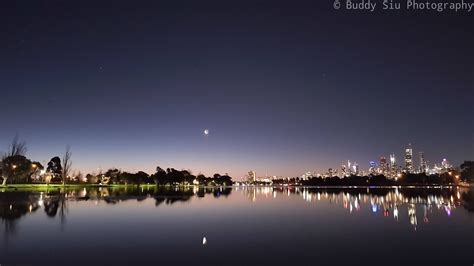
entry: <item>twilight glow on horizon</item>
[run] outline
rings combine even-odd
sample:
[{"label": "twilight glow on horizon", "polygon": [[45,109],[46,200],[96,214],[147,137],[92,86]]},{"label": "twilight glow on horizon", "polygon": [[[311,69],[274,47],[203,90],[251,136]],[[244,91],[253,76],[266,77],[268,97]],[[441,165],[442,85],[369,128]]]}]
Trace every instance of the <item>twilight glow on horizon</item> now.
[{"label": "twilight glow on horizon", "polygon": [[296,6],[287,1],[260,2],[244,1],[232,4],[206,0],[189,3],[185,9],[174,1],[138,3],[130,13],[128,1],[118,1],[91,9],[76,8],[73,3],[60,1],[52,3],[22,2],[7,4],[0,19],[7,33],[2,41],[0,109],[0,152],[5,151],[16,133],[28,144],[28,158],[46,164],[53,156],[62,155],[68,144],[73,154],[73,169],[87,173],[115,167],[125,170],[153,172],[156,166],[164,168],[189,169],[195,174],[228,173],[237,180],[252,169],[260,175],[298,176],[308,171],[322,172],[351,160],[368,169],[369,162],[394,153],[401,162],[405,147],[411,142],[415,155],[422,151],[430,164],[439,163],[445,158],[455,165],[474,157],[473,105],[472,101],[474,84],[472,14],[401,13],[397,15],[375,14],[370,15],[342,10],[334,12],[331,1],[302,1]]}]

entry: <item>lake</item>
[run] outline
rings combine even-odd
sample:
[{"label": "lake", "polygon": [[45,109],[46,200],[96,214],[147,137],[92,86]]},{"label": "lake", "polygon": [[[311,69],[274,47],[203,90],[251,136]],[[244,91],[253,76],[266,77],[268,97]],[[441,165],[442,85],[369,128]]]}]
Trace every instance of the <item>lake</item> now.
[{"label": "lake", "polygon": [[81,187],[68,189],[50,188],[42,191],[0,190],[0,214],[2,222],[0,245],[0,264],[90,264],[217,265],[454,265],[474,265],[474,191],[463,188],[334,188],[266,187],[203,188],[191,187],[171,188],[153,187]]}]

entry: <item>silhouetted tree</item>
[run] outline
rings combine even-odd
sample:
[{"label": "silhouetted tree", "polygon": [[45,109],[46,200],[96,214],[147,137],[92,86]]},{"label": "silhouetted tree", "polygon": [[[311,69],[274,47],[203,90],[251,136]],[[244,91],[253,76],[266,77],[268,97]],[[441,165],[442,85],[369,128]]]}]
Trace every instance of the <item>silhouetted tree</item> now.
[{"label": "silhouetted tree", "polygon": [[62,184],[65,185],[66,181],[66,180],[69,176],[71,170],[72,162],[71,158],[72,154],[70,151],[70,147],[68,145],[66,148],[66,151],[63,157],[63,162],[61,175],[62,179]]},{"label": "silhouetted tree", "polygon": [[2,185],[6,185],[8,180],[10,179],[14,182],[16,177],[24,177],[27,173],[31,171],[31,162],[25,157],[27,149],[26,146],[26,142],[20,141],[18,135],[15,135],[10,145],[8,150],[2,159]]},{"label": "silhouetted tree", "polygon": [[61,179],[62,170],[61,159],[57,156],[55,157],[54,157],[48,162],[46,171],[52,176],[53,180],[57,179]]},{"label": "silhouetted tree", "polygon": [[182,170],[181,172],[183,176],[183,182],[188,184],[192,184],[192,183],[196,177],[194,175],[193,176],[189,170]]},{"label": "silhouetted tree", "polygon": [[14,156],[9,156],[2,160],[3,168],[2,174],[4,175],[4,184],[6,186],[7,180],[11,180],[11,183],[27,182],[30,176],[34,170],[32,162],[23,155],[16,155]]},{"label": "silhouetted tree", "polygon": [[89,173],[89,174],[86,175],[86,179],[88,183],[95,184],[97,184],[99,181],[99,179],[97,175],[94,175]]},{"label": "silhouetted tree", "polygon": [[196,178],[196,179],[199,183],[201,185],[207,185],[208,181],[208,180],[203,174],[199,174]]},{"label": "silhouetted tree", "polygon": [[474,161],[465,161],[460,165],[461,171],[461,178],[462,180],[470,182],[474,182]]},{"label": "silhouetted tree", "polygon": [[81,171],[79,171],[75,177],[77,180],[77,182],[82,182],[84,181],[84,177]]},{"label": "silhouetted tree", "polygon": [[174,184],[179,184],[184,182],[185,178],[185,177],[184,173],[173,168],[168,168],[167,171],[167,183]]},{"label": "silhouetted tree", "polygon": [[232,185],[233,183],[232,179],[226,172],[226,174],[220,177],[220,181],[222,185]]},{"label": "silhouetted tree", "polygon": [[20,155],[26,155],[27,150],[26,143],[23,141],[19,141],[19,139],[18,135],[15,135],[9,147],[9,149],[5,157]]},{"label": "silhouetted tree", "polygon": [[137,172],[134,176],[135,176],[135,181],[136,179],[137,184],[148,183],[149,183],[150,179],[149,180],[149,175],[146,173],[142,171]]},{"label": "silhouetted tree", "polygon": [[110,182],[115,183],[113,184],[121,183],[120,177],[121,173],[121,171],[115,168],[113,168],[108,170],[103,174],[106,176],[110,178]]},{"label": "silhouetted tree", "polygon": [[157,185],[160,184],[166,184],[166,180],[167,172],[160,167],[158,167],[160,166],[156,167],[156,171],[151,177],[151,178]]}]

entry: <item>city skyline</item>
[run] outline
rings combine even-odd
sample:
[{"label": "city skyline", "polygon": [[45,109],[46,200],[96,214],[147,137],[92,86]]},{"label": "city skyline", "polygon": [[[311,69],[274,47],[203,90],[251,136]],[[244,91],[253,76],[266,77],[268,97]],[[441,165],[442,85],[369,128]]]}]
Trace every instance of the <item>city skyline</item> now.
[{"label": "city skyline", "polygon": [[[315,170],[300,170],[298,174],[290,175],[275,174],[268,170],[264,175],[257,175],[255,168],[245,174],[239,175],[234,175],[230,174],[238,179],[246,179],[251,176],[252,181],[263,178],[271,177],[286,178],[300,177],[302,172],[308,171],[302,176],[312,174],[314,176],[326,175],[328,170],[334,171],[333,175],[342,177],[352,174],[359,175],[382,174],[392,178],[394,174],[401,173],[417,173],[438,174],[440,169],[458,169],[459,165],[454,164],[445,157],[438,161],[432,162],[425,160],[423,151],[417,151],[420,156],[420,161],[413,160],[412,156],[413,152],[413,148],[410,142],[404,150],[404,155],[399,157],[394,153],[390,153],[390,162],[387,162],[384,155],[380,156],[379,163],[372,160],[365,164],[355,160],[347,159],[347,169],[345,164],[341,165],[339,164],[342,168],[330,166]],[[229,174],[230,171],[212,172],[207,173],[202,171],[196,172],[190,168],[161,165],[157,165],[146,168],[139,169],[135,168],[130,169],[114,165],[114,166],[92,168],[89,172],[82,169],[75,168],[71,170],[71,174],[99,174],[105,172],[110,169],[118,169],[122,171],[128,171],[135,172],[144,171],[149,174],[156,172],[156,167],[173,168],[180,170],[186,170],[193,174],[203,174],[210,177],[214,174]],[[50,159],[44,160],[38,160],[35,158],[30,158],[34,161],[40,162],[45,167]],[[210,133],[207,128],[203,133],[206,137]],[[50,158],[57,156],[61,157],[63,154],[56,154]],[[19,142],[27,143],[20,139]],[[410,157],[406,158],[409,152]],[[30,150],[26,146],[26,151]],[[394,173],[388,173],[394,170]],[[18,138],[17,134],[14,138]]]}]

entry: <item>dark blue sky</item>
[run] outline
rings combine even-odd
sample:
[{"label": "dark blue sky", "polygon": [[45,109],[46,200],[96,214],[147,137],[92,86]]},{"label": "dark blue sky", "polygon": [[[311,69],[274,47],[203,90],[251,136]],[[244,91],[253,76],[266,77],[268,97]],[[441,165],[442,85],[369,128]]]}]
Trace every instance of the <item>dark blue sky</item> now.
[{"label": "dark blue sky", "polygon": [[[334,10],[331,1],[158,1],[105,1],[98,5],[95,1],[35,1],[2,3],[0,20],[2,29],[0,66],[1,108],[0,150],[4,150],[17,132],[28,144],[30,158],[45,162],[55,155],[62,154],[68,143],[72,149],[75,168],[84,172],[116,167],[131,171],[145,170],[151,173],[157,164],[162,167],[189,168],[196,174],[228,173],[238,178],[253,168],[260,175],[299,175],[309,170],[323,171],[330,167],[337,167],[349,159],[367,168],[369,161],[394,152],[400,161],[405,145],[412,143],[415,154],[422,150],[431,164],[446,158],[456,164],[474,157],[473,111],[474,67],[473,13],[416,11],[373,12]],[[202,131],[209,127],[210,135],[204,138]]]}]

